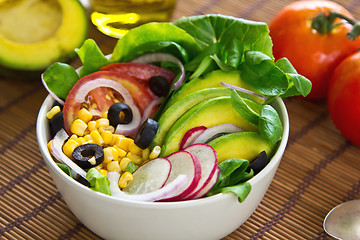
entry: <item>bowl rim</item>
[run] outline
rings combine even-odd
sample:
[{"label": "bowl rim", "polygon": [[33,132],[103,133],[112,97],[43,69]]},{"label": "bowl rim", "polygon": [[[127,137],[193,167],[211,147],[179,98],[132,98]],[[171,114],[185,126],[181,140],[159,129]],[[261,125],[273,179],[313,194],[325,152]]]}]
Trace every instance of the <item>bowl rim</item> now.
[{"label": "bowl rim", "polygon": [[[121,199],[94,191],[78,182],[69,176],[57,166],[50,153],[47,146],[47,141],[48,133],[45,127],[46,118],[46,114],[50,109],[50,108],[55,101],[51,95],[48,95],[42,104],[38,113],[36,124],[36,134],[39,147],[45,161],[49,167],[53,168],[55,173],[68,183],[73,185],[79,191],[83,191],[95,198],[104,200],[116,204],[129,205],[137,207],[154,208],[162,208],[185,207],[189,207],[206,204],[212,204],[210,203],[226,199],[233,198],[237,201],[237,197],[233,194],[225,194],[221,193],[208,197],[186,201],[162,202],[144,202]],[[284,101],[280,98],[278,98],[273,101],[272,105],[277,105],[276,107],[283,125],[284,131],[279,145],[275,153],[265,168],[252,178],[248,182],[253,186],[257,183],[273,169],[280,162],[288,141],[289,135],[289,120],[287,110]]]}]

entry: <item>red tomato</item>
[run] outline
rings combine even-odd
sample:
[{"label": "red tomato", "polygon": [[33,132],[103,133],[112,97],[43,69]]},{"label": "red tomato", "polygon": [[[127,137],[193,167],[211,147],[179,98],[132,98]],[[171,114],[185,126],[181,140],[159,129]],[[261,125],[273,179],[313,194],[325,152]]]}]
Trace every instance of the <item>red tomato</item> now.
[{"label": "red tomato", "polygon": [[88,94],[82,103],[75,102],[74,99],[80,87],[85,83],[92,80],[101,78],[110,79],[122,84],[130,93],[134,101],[138,107],[141,113],[143,112],[153,99],[152,95],[148,92],[146,88],[133,78],[125,74],[117,72],[107,71],[100,71],[87,75],[82,78],[73,86],[66,99],[63,110],[65,128],[68,133],[70,133],[70,127],[72,123],[77,117],[77,112],[83,107],[87,108],[93,115],[100,115],[108,110],[111,105],[115,103],[116,99],[122,101],[122,97],[117,93],[106,87],[98,87],[88,93]]},{"label": "red tomato", "polygon": [[344,60],[335,70],[329,83],[328,102],[329,113],[335,125],[346,138],[353,143],[360,146],[360,52],[357,52]]},{"label": "red tomato", "polygon": [[[312,83],[312,89],[310,93],[306,98],[309,99],[325,99],[327,94],[328,83],[333,72],[336,66],[346,57],[357,51],[360,46],[360,37],[353,41],[347,39],[346,34],[352,29],[352,25],[345,23],[337,26],[327,33],[323,34],[316,30],[312,26],[312,20],[320,13],[326,13],[330,10],[352,18],[352,15],[345,9],[336,3],[329,1],[298,1],[290,4],[282,9],[273,19],[269,26],[270,32],[273,42],[273,52],[276,59],[284,57],[288,58],[298,72],[309,79]],[[334,25],[342,21],[340,19],[336,19]]]},{"label": "red tomato", "polygon": [[175,77],[177,75],[176,74],[168,70],[154,65],[142,63],[135,63],[132,62],[128,63],[116,63],[110,64],[102,68],[101,70],[106,70],[119,72],[124,73],[130,76],[147,85],[147,83],[152,76],[159,76],[163,77],[171,83]]}]

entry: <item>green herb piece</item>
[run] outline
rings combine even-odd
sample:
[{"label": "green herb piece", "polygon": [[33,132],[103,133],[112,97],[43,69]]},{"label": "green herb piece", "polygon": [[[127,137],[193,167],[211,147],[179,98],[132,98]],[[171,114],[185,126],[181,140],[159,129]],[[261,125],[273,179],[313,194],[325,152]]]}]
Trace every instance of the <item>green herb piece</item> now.
[{"label": "green herb piece", "polygon": [[79,77],[74,68],[69,65],[64,63],[56,62],[47,68],[43,74],[42,77],[48,88],[53,92],[59,97],[64,100],[65,100],[69,92],[73,86],[79,79]]},{"label": "green herb piece", "polygon": [[128,162],[130,163],[128,164],[125,171],[128,172],[132,173],[139,167],[137,165],[132,162]]},{"label": "green herb piece", "polygon": [[243,93],[234,90],[231,95],[231,102],[234,109],[246,120],[255,125],[258,125],[259,119],[259,114],[262,106],[261,104],[249,99],[246,95],[247,94]]},{"label": "green herb piece", "polygon": [[252,169],[249,173],[245,172],[249,165],[249,161],[242,159],[236,159],[232,158],[234,159],[229,159],[219,164],[220,172],[217,182],[207,195],[208,196],[216,194],[221,192],[225,193],[226,192],[232,192],[238,196],[238,201],[240,202],[244,201],[247,196],[251,190],[251,184],[247,182],[247,181],[254,176]]},{"label": "green herb piece", "polygon": [[86,177],[87,179],[90,184],[90,189],[94,190],[95,191],[103,193],[107,195],[111,195],[110,184],[110,182],[108,178],[100,173],[97,169],[93,168],[92,168],[87,172]]},{"label": "green herb piece", "polygon": [[109,64],[110,62],[104,55],[94,40],[90,39],[87,39],[82,46],[78,49],[76,49],[76,52],[81,60],[83,65],[80,71],[80,75],[81,77],[89,74],[99,70],[100,68]]},{"label": "green herb piece", "polygon": [[66,165],[61,163],[56,163],[56,165],[62,169],[66,174],[73,178],[73,176],[72,176],[70,168]]},{"label": "green herb piece", "polygon": [[260,135],[264,137],[266,139],[272,144],[274,144],[280,140],[281,140],[283,131],[283,127],[281,121],[277,112],[271,105],[264,105],[261,110],[260,113],[259,123],[258,128]]}]

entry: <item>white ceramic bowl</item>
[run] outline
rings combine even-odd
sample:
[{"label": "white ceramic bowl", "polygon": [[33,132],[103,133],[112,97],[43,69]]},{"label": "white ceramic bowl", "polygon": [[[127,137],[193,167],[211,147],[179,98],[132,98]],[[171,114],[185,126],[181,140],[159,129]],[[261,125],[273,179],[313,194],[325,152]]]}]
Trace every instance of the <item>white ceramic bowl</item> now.
[{"label": "white ceramic bowl", "polygon": [[226,236],[235,230],[247,220],[255,210],[264,196],[275,174],[287,144],[289,131],[289,122],[286,107],[281,99],[274,100],[273,105],[278,111],[284,126],[284,132],[278,149],[268,165],[259,173],[249,181],[253,188],[244,202],[239,203],[236,196],[232,193],[220,194],[200,199],[180,202],[159,202],[151,203],[122,200],[93,191],[66,175],[54,162],[47,148],[49,137],[48,125],[46,115],[54,102],[53,97],[47,96],[38,114],[36,130],[39,147],[52,178],[60,193],[70,209],[83,224],[96,234],[106,239],[124,239],[128,240],[135,239],[142,240],[146,239],[167,240],[178,239],[182,240],[186,239],[193,240],[202,239],[206,240],[219,239]]}]

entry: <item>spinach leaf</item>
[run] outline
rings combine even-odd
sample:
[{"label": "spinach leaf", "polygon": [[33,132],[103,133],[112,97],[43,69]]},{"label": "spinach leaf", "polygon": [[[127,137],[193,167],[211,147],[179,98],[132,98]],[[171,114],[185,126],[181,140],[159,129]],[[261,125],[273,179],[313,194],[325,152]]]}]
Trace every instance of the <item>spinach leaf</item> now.
[{"label": "spinach leaf", "polygon": [[220,172],[218,179],[216,183],[212,189],[208,192],[207,196],[213,195],[222,192],[224,193],[229,192],[235,193],[238,197],[238,201],[240,202],[244,201],[247,196],[250,192],[251,188],[251,184],[247,182],[247,181],[254,176],[252,169],[249,173],[244,171],[249,167],[249,161],[242,159],[237,159],[233,158],[225,161],[219,164]]},{"label": "spinach leaf", "polygon": [[264,137],[266,139],[272,144],[274,144],[280,140],[281,140],[283,131],[283,127],[281,121],[277,112],[271,105],[264,105],[261,110],[260,113],[259,123],[258,128],[260,135]]},{"label": "spinach leaf", "polygon": [[87,172],[86,177],[87,179],[90,184],[90,189],[109,195],[111,195],[110,184],[110,183],[109,179],[105,176],[99,173],[99,172],[96,168],[92,168]]},{"label": "spinach leaf", "polygon": [[74,178],[71,173],[71,172],[70,168],[66,165],[61,163],[56,163],[57,166],[61,168],[64,172],[72,178]]},{"label": "spinach leaf", "polygon": [[59,97],[64,100],[65,100],[69,92],[73,86],[79,79],[79,77],[74,68],[69,65],[64,63],[56,62],[47,68],[43,74],[42,77],[48,88],[53,92]]},{"label": "spinach leaf", "polygon": [[261,104],[249,99],[245,96],[246,94],[234,90],[231,95],[231,103],[234,109],[246,120],[255,125],[258,125],[259,119],[259,114],[262,107],[262,105]]},{"label": "spinach leaf", "polygon": [[81,60],[83,65],[80,71],[80,75],[81,77],[92,73],[99,70],[100,68],[109,64],[110,62],[104,55],[94,40],[90,39],[87,39],[82,46],[78,49],[76,49],[76,52]]},{"label": "spinach leaf", "polygon": [[[124,61],[128,61],[144,53],[158,51],[164,49],[168,50],[165,52],[171,53],[184,60],[193,58],[198,55],[201,51],[199,44],[187,33],[182,29],[170,23],[157,23],[153,22],[145,24],[133,29],[120,39],[118,41],[114,48],[111,60],[113,62]],[[174,51],[175,48],[178,52]]]}]

